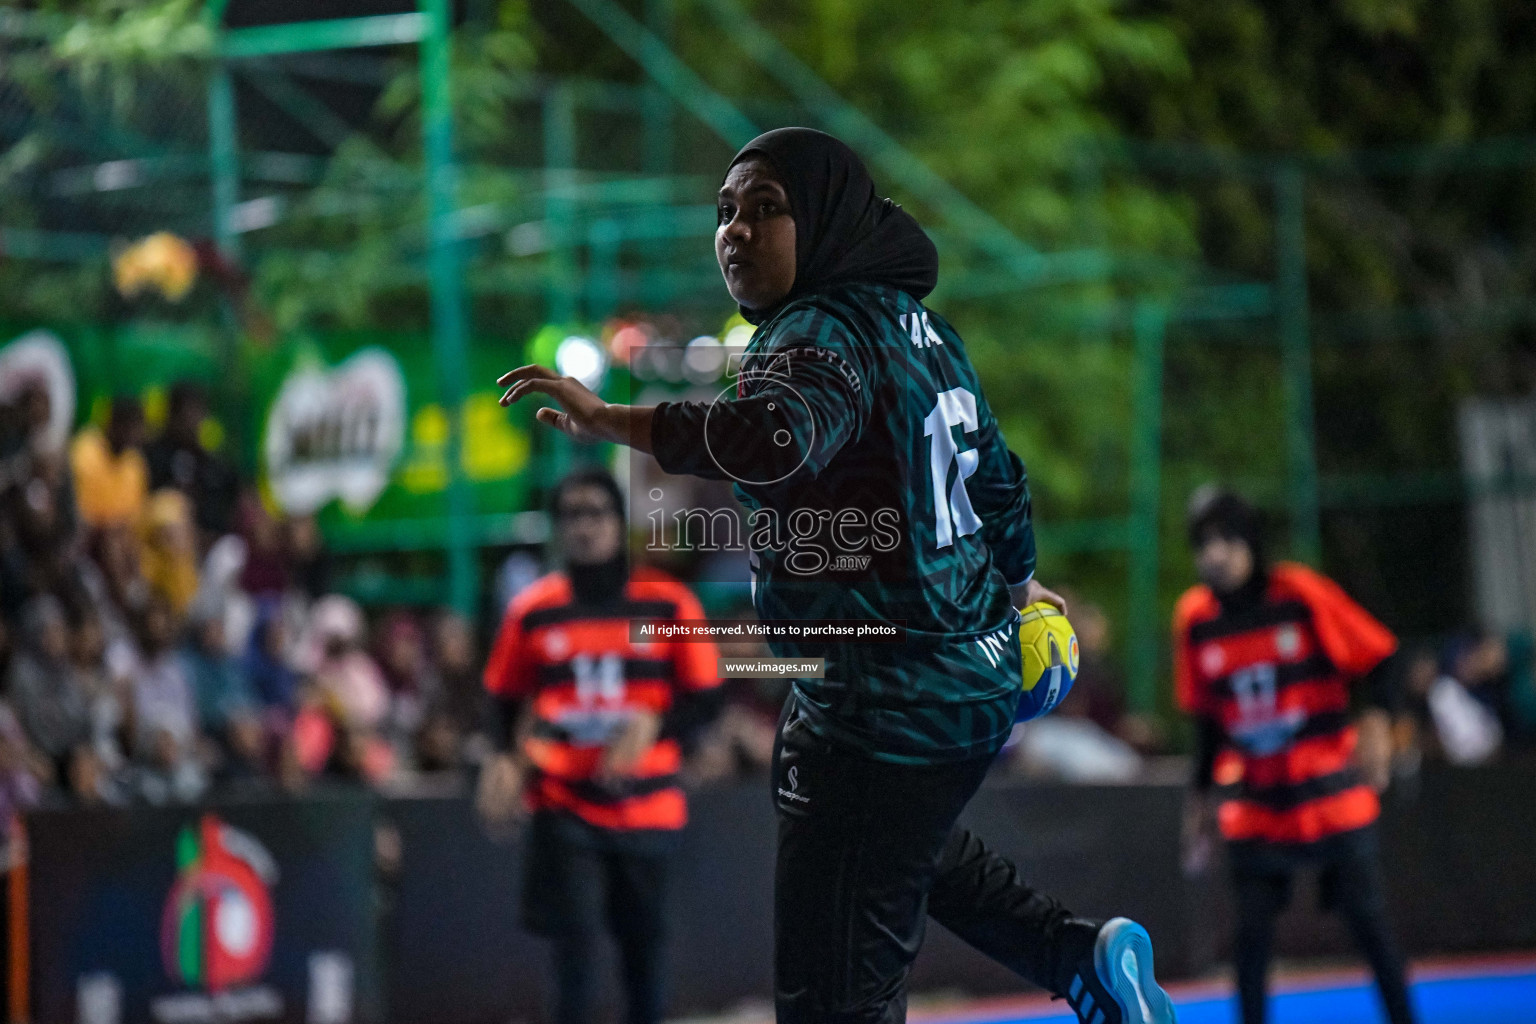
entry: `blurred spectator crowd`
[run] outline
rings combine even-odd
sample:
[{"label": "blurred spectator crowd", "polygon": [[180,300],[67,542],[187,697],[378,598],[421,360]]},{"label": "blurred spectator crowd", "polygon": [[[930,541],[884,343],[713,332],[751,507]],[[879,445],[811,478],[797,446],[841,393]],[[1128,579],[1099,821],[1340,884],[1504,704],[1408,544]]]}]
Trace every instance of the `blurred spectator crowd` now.
[{"label": "blurred spectator crowd", "polygon": [[1397,747],[1401,762],[1411,769],[1424,756],[1459,765],[1485,764],[1509,748],[1536,746],[1536,670],[1531,643],[1528,636],[1483,631],[1460,634],[1441,644],[1422,644],[1408,648],[1403,674],[1404,708],[1398,722]]},{"label": "blurred spectator crowd", "polygon": [[[352,599],[328,591],[328,562],[314,518],[275,515],[207,439],[209,405],[200,387],[180,383],[170,393],[163,422],[152,436],[138,400],[117,398],[103,425],[88,425],[69,439],[51,434],[48,392],[40,385],[15,388],[0,408],[0,814],[53,800],[118,805],[193,800],[215,788],[300,790],[317,778],[343,778],[381,786],[424,773],[461,771],[477,765],[491,747],[475,625],[453,612],[388,611],[371,622]],[[1529,643],[1494,635],[1467,635],[1439,647],[1411,647],[1403,657],[1404,709],[1398,723],[1399,765],[1411,770],[1427,755],[1459,764],[1479,764],[1536,734],[1536,691]],[[1114,659],[1110,622],[1100,607],[1073,597],[1073,618],[1082,649],[1079,680],[1057,713],[1018,729],[999,770],[1079,782],[1129,781],[1144,776],[1147,761],[1176,747],[1162,719],[1127,711],[1125,680]],[[767,770],[786,683],[770,680],[730,680],[728,704],[693,752],[686,772],[695,784]],[[726,655],[761,654],[749,645]]]},{"label": "blurred spectator crowd", "polygon": [[[1426,760],[1465,766],[1485,764],[1511,750],[1536,748],[1536,654],[1527,635],[1468,630],[1439,641],[1405,643],[1393,669],[1396,695],[1394,722],[1394,774],[1401,779],[1413,778]],[[1080,673],[1072,691],[1053,715],[1017,728],[1006,762],[1015,770],[1033,776],[1088,783],[1128,782],[1144,777],[1149,760],[1175,749],[1161,719],[1128,711],[1125,700],[1125,680],[1110,644],[1110,622],[1098,606],[1074,597],[1071,611],[1081,650]]]},{"label": "blurred spectator crowd", "polygon": [[[1400,779],[1413,778],[1426,760],[1465,766],[1484,764],[1513,749],[1536,747],[1536,656],[1528,635],[1469,630],[1439,641],[1405,643],[1395,664],[1394,772]],[[1146,777],[1148,762],[1175,749],[1163,720],[1127,710],[1125,678],[1114,657],[1108,618],[1100,607],[1075,596],[1071,598],[1071,615],[1081,648],[1080,671],[1073,690],[1053,714],[1018,728],[1004,762],[1014,770],[1032,776],[1088,783],[1127,782]]]},{"label": "blurred spectator crowd", "polygon": [[275,516],[206,440],[207,398],[196,385],[180,384],[171,390],[162,427],[151,437],[138,399],[117,398],[104,426],[88,425],[66,442],[49,435],[49,393],[41,386],[22,386],[0,412],[0,814],[53,799],[110,805],[195,800],[216,787],[301,789],[317,777],[338,776],[380,785],[416,772],[452,770],[475,761],[487,747],[474,630],[455,613],[389,612],[372,627],[352,599],[327,592],[327,560],[313,518]]}]

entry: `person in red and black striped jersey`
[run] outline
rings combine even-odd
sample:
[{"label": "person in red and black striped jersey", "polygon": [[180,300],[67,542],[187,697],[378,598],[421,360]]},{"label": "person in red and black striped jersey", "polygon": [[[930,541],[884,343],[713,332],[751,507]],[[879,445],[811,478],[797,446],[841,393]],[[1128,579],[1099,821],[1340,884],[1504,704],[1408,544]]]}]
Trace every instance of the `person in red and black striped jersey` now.
[{"label": "person in red and black striped jersey", "polygon": [[630,623],[703,619],[700,603],[684,585],[653,569],[630,569],[626,556],[624,503],[614,478],[599,469],[569,475],[555,490],[554,517],[565,569],[541,578],[511,600],[484,671],[485,685],[501,709],[503,749],[481,774],[480,810],[490,821],[510,821],[522,808],[533,812],[524,847],[524,924],[555,944],[558,1024],[585,1024],[595,1018],[597,945],[603,932],[611,929],[620,947],[629,1024],[657,1024],[663,1013],[662,957],[664,889],[670,850],[688,815],[678,777],[685,744],[713,716],[719,691],[716,648],[710,642],[632,641]]},{"label": "person in red and black striped jersey", "polygon": [[[1258,511],[1233,494],[1204,489],[1191,500],[1189,534],[1201,582],[1179,598],[1173,618],[1176,701],[1197,723],[1197,757],[1186,827],[1186,866],[1192,873],[1204,869],[1218,823],[1237,894],[1236,970],[1243,1024],[1263,1024],[1266,1016],[1267,976],[1275,918],[1287,903],[1294,873],[1305,866],[1319,868],[1323,905],[1342,914],[1373,969],[1391,1024],[1412,1024],[1404,967],[1387,925],[1375,826],[1389,773],[1396,637],[1331,580],[1300,564],[1266,564]],[[1217,780],[1235,785],[1233,798],[1216,807],[1210,791]]]}]

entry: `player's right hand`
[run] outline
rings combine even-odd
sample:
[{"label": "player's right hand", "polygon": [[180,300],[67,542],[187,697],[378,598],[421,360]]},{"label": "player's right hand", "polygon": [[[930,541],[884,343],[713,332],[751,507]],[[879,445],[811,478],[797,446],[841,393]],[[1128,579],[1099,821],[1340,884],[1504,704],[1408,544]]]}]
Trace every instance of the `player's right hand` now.
[{"label": "player's right hand", "polygon": [[560,430],[580,442],[608,441],[627,444],[627,438],[620,437],[610,420],[607,403],[573,377],[564,377],[545,367],[531,364],[510,371],[498,378],[497,384],[507,389],[499,401],[504,408],[531,394],[545,394],[559,403],[559,408],[545,406],[537,411],[536,417],[539,421]]},{"label": "player's right hand", "polygon": [[1015,608],[1022,609],[1039,602],[1045,602],[1057,608],[1063,615],[1067,614],[1067,602],[1061,595],[1047,588],[1036,579],[1032,577],[1024,583],[1010,588],[1010,596]]},{"label": "player's right hand", "polygon": [[503,827],[515,823],[523,814],[523,791],[526,783],[528,770],[521,758],[503,753],[495,756],[485,765],[481,773],[475,801],[477,811],[486,823],[494,827]]}]

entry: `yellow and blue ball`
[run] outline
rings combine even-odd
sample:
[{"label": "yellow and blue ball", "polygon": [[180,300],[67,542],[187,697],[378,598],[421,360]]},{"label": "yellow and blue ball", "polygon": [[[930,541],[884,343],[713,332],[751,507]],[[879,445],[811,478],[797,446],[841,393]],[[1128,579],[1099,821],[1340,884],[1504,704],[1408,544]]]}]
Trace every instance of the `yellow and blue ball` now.
[{"label": "yellow and blue ball", "polygon": [[1079,648],[1075,632],[1066,616],[1054,606],[1045,602],[1037,602],[1021,610],[1018,629],[1022,664],[1022,691],[1015,721],[1022,722],[1041,717],[1057,707],[1070,691],[1079,669]]}]

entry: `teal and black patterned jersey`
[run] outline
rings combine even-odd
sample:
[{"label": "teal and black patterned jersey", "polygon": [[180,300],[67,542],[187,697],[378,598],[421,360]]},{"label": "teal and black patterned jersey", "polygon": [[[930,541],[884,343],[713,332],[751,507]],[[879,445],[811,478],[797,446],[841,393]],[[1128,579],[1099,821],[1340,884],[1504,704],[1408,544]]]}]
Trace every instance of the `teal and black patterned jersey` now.
[{"label": "teal and black patterned jersey", "polygon": [[889,623],[904,628],[907,643],[774,642],[777,655],[826,658],[826,678],[801,680],[795,685],[814,726],[881,759],[932,762],[995,751],[1011,727],[1019,689],[1018,648],[1008,587],[1030,579],[1036,562],[1027,481],[1022,461],[1007,449],[958,333],[908,294],[888,287],[860,284],[795,300],[760,327],[742,358],[734,399],[712,403],[666,403],[656,410],[653,449],[666,471],[732,480],[747,511],[745,540],[753,558],[755,607],[763,621],[853,620]]}]

